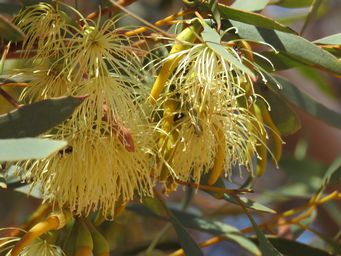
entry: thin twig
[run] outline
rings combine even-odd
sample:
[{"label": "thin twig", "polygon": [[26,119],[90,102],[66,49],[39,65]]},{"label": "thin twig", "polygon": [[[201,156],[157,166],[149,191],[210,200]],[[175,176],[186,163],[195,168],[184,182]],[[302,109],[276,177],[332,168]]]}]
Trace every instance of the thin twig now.
[{"label": "thin twig", "polygon": [[0,87],[0,95],[2,96],[11,104],[16,108],[19,108],[20,106],[20,105],[13,97]]},{"label": "thin twig", "polygon": [[[107,7],[103,9],[99,12],[99,11],[94,12],[89,14],[86,18],[89,19],[93,20],[99,17],[100,14],[103,15],[110,13],[110,14],[115,13],[121,10],[120,9],[120,8],[114,5],[110,7]],[[116,3],[121,6],[127,6],[133,3],[138,0],[118,0]]]}]

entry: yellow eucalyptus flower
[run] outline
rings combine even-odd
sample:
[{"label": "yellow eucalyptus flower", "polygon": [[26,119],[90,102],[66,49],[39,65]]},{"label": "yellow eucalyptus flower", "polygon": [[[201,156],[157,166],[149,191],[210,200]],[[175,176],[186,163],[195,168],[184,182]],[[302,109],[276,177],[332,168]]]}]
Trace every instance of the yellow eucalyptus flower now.
[{"label": "yellow eucalyptus flower", "polygon": [[[194,45],[189,49],[172,54],[163,61],[167,61],[168,58],[179,58],[180,60],[175,70],[167,82],[168,90],[159,101],[159,105],[164,105],[171,101],[176,102],[170,111],[174,111],[171,115],[175,121],[171,129],[163,123],[169,122],[169,114],[163,117],[157,126],[162,136],[169,137],[163,140],[159,152],[160,156],[176,178],[188,181],[192,180],[199,182],[201,174],[209,171],[214,172],[216,168],[224,171],[226,176],[230,176],[232,167],[237,166],[243,166],[253,175],[252,159],[257,155],[256,146],[264,143],[261,139],[261,135],[266,133],[263,123],[259,122],[249,109],[257,97],[253,91],[253,85],[252,78],[223,57],[219,55],[204,43]],[[241,58],[233,48],[226,45],[225,49],[242,63]],[[212,179],[213,184],[219,175]],[[246,106],[242,107],[240,102],[244,102]],[[179,120],[175,119],[180,116]]]},{"label": "yellow eucalyptus flower", "polygon": [[66,15],[59,10],[58,5],[53,6],[47,3],[41,3],[26,7],[16,16],[15,21],[17,25],[27,35],[23,43],[23,47],[25,50],[25,55],[28,55],[34,49],[36,53],[36,59],[45,57],[54,56],[65,48],[65,42],[64,40],[68,34],[71,34],[69,27],[66,21]]}]

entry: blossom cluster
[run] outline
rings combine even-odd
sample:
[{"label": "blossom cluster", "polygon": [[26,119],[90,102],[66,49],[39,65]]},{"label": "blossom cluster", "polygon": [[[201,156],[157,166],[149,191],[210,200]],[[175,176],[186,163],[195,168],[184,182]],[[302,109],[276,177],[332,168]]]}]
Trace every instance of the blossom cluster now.
[{"label": "blossom cluster", "polygon": [[[97,21],[85,19],[77,10],[62,3],[49,4],[41,3],[26,8],[17,15],[15,22],[26,35],[23,45],[23,56],[32,60],[32,66],[20,72],[33,78],[20,97],[23,102],[33,102],[53,97],[68,95],[86,97],[84,101],[68,120],[44,135],[50,138],[67,140],[68,147],[43,160],[25,161],[18,164],[22,177],[34,185],[40,184],[44,200],[57,208],[70,210],[74,215],[87,216],[90,212],[100,210],[104,216],[113,217],[116,209],[137,197],[153,196],[153,190],[158,183],[174,184],[178,181],[200,184],[203,175],[208,175],[208,185],[214,185],[221,176],[231,177],[233,170],[245,170],[253,177],[256,159],[264,166],[268,151],[266,126],[256,101],[262,101],[253,90],[253,77],[239,66],[249,66],[255,73],[262,74],[251,61],[238,51],[238,40],[220,45],[239,65],[213,50],[200,35],[203,26],[196,21],[183,30],[176,39],[168,56],[150,60],[145,66],[146,54],[139,54],[144,51],[135,44],[137,40],[124,34],[124,30],[118,26],[119,18],[115,17],[104,20],[100,16]],[[149,95],[150,85],[146,76],[153,76],[147,68],[156,63],[160,70]],[[77,22],[71,20],[69,16],[76,17]]]}]

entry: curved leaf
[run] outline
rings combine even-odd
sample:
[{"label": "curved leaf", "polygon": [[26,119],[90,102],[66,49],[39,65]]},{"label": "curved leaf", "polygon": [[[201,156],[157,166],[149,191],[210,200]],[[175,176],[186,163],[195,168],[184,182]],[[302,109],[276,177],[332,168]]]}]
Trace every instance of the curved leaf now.
[{"label": "curved leaf", "polygon": [[293,30],[286,26],[270,18],[260,14],[245,11],[237,9],[232,8],[228,6],[219,3],[219,7],[221,18],[237,21],[256,26],[269,29],[272,29],[289,33],[295,33]]},{"label": "curved leaf", "polygon": [[0,15],[0,37],[9,41],[18,41],[23,40],[24,36],[23,32],[13,24],[7,19],[4,16]]},{"label": "curved leaf", "polygon": [[31,104],[25,105],[6,114],[0,116],[0,138],[11,138],[34,137],[52,128],[65,120],[72,114],[76,107],[82,103],[84,97],[61,97],[63,98],[50,99]]},{"label": "curved leaf", "polygon": [[172,210],[173,213],[178,219],[182,224],[188,228],[190,228],[198,230],[222,237],[232,241],[238,244],[243,248],[250,252],[254,255],[262,255],[256,245],[242,234],[234,227],[229,225],[222,222],[207,219],[188,213],[183,212],[176,210]]},{"label": "curved leaf", "polygon": [[313,0],[278,0],[273,3],[273,4],[288,8],[302,8],[310,6],[312,4]]},{"label": "curved leaf", "polygon": [[341,75],[341,61],[331,54],[325,50],[319,47],[305,39],[299,36],[292,34],[274,30],[262,28],[231,20],[231,24],[238,29],[238,33],[241,38],[244,38],[249,40],[266,42],[270,44],[278,51],[283,53],[288,54],[295,59],[316,67],[339,74]]},{"label": "curved leaf", "polygon": [[53,140],[37,138],[23,138],[19,139],[0,139],[0,148],[5,150],[0,150],[0,161],[16,161],[32,159],[41,159],[47,157],[53,153],[62,149],[67,145],[66,141]]},{"label": "curved leaf", "polygon": [[186,255],[200,256],[204,255],[201,249],[186,230],[180,221],[173,215],[172,214],[170,220],[173,225],[178,237],[180,243]]},{"label": "curved leaf", "polygon": [[280,77],[276,76],[276,80],[282,85],[282,90],[278,91],[287,98],[291,102],[305,111],[309,113],[315,117],[331,125],[340,129],[341,127],[341,114],[326,107],[320,103],[319,103],[303,92],[298,89],[292,84],[288,81]]},{"label": "curved leaf", "polygon": [[341,33],[336,34],[332,35],[331,35],[317,40],[313,42],[319,44],[336,45],[341,45]]},{"label": "curved leaf", "polygon": [[230,6],[233,8],[239,9],[247,11],[258,11],[263,10],[270,1],[271,0],[256,0],[258,1],[250,0],[237,0]]},{"label": "curved leaf", "polygon": [[[270,236],[266,236],[267,239],[282,253],[289,256],[301,256],[305,255],[322,256],[333,256],[327,252],[321,250],[317,248],[312,247],[308,245],[300,243],[296,241],[286,239],[278,237]],[[256,239],[252,239],[255,241],[256,243]]]}]

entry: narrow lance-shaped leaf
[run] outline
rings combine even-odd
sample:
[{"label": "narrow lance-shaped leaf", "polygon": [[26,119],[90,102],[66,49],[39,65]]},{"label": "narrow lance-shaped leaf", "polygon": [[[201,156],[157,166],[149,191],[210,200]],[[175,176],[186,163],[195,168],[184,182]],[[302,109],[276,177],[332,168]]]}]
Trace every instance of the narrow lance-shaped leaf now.
[{"label": "narrow lance-shaped leaf", "polygon": [[341,33],[336,34],[332,35],[331,35],[317,40],[313,42],[319,44],[336,45],[341,45]]},{"label": "narrow lance-shaped leaf", "polygon": [[252,71],[234,56],[226,49],[221,45],[221,38],[219,34],[213,29],[205,23],[203,22],[204,31],[201,34],[203,39],[209,48],[217,54],[222,57],[227,61],[229,62],[237,68],[253,77],[255,77],[255,76]]},{"label": "narrow lance-shaped leaf", "polygon": [[264,9],[270,1],[271,0],[256,0],[258,1],[250,0],[237,0],[230,6],[233,8],[240,9],[246,11],[259,11]]},{"label": "narrow lance-shaped leaf", "polygon": [[255,221],[252,216],[246,208],[245,204],[240,200],[237,198],[234,199],[239,202],[240,205],[246,214],[250,221],[257,236],[259,244],[259,247],[261,251],[263,256],[283,256],[270,242],[263,233]]},{"label": "narrow lance-shaped leaf", "polygon": [[315,198],[319,197],[323,192],[324,190],[330,182],[330,181],[332,177],[335,173],[336,172],[341,170],[341,156],[340,156],[334,160],[334,161],[329,167],[324,175],[321,186],[317,193],[316,192]]},{"label": "narrow lance-shaped leaf", "polygon": [[290,104],[280,93],[272,89],[269,89],[269,87],[262,84],[260,84],[255,87],[256,92],[260,94],[264,97],[271,107],[270,114],[274,123],[279,130],[280,131],[280,135],[285,136],[292,134],[299,130],[301,126],[300,120]]},{"label": "narrow lance-shaped leaf", "polygon": [[254,255],[262,255],[256,245],[242,234],[234,227],[221,222],[207,219],[188,213],[176,210],[172,210],[172,212],[181,223],[188,228],[190,228],[198,230],[223,237],[236,243],[253,254]]},{"label": "narrow lance-shaped leaf", "polygon": [[242,38],[255,41],[259,41],[268,43],[272,45],[277,51],[288,54],[292,57],[307,64],[332,72],[336,74],[341,74],[341,61],[331,54],[325,50],[319,47],[305,39],[299,36],[292,34],[274,30],[262,28],[231,20],[230,21],[232,26],[236,27],[238,30],[238,35]]},{"label": "narrow lance-shaped leaf", "polygon": [[302,8],[310,6],[312,4],[313,0],[277,0],[273,1],[273,4],[288,8]]},{"label": "narrow lance-shaped leaf", "polygon": [[0,148],[5,150],[0,150],[0,161],[15,161],[33,159],[41,159],[46,157],[50,155],[55,152],[60,150],[67,145],[66,141],[53,140],[36,138],[22,138],[20,139],[0,139]]},{"label": "narrow lance-shaped leaf", "polygon": [[63,98],[50,99],[23,106],[6,114],[0,116],[0,138],[11,138],[34,137],[52,128],[62,122],[70,116],[78,105],[82,103],[84,97],[61,97]]},{"label": "narrow lance-shaped leaf", "polygon": [[11,41],[18,41],[23,40],[24,36],[23,32],[13,24],[7,19],[4,16],[0,15],[0,38],[2,38]]},{"label": "narrow lance-shaped leaf", "polygon": [[[327,252],[317,248],[304,244],[300,243],[296,241],[278,237],[272,236],[266,236],[267,239],[282,253],[289,256],[301,256],[305,255],[318,256],[333,256]],[[257,239],[255,238],[252,240],[256,241]]]},{"label": "narrow lance-shaped leaf", "polygon": [[[305,111],[317,118],[337,128],[341,128],[341,122],[340,113],[332,110],[319,103],[303,92],[298,89],[292,84],[288,81],[280,77],[276,76],[276,80],[282,85],[282,89],[278,91],[287,98],[291,102]],[[273,89],[275,86],[273,84]]]},{"label": "narrow lance-shaped leaf", "polygon": [[178,237],[180,243],[185,253],[185,255],[202,256],[204,255],[202,251],[195,241],[193,239],[188,232],[177,218],[173,215],[172,214],[170,220],[173,225]]},{"label": "narrow lance-shaped leaf", "polygon": [[[245,11],[237,9],[232,8],[228,6],[219,3],[219,7],[221,18],[233,20],[252,25],[258,26],[263,28],[272,29],[289,33],[295,33],[295,31],[294,31],[288,27],[270,18],[260,14]],[[252,2],[256,2],[258,1],[254,1]]]}]

